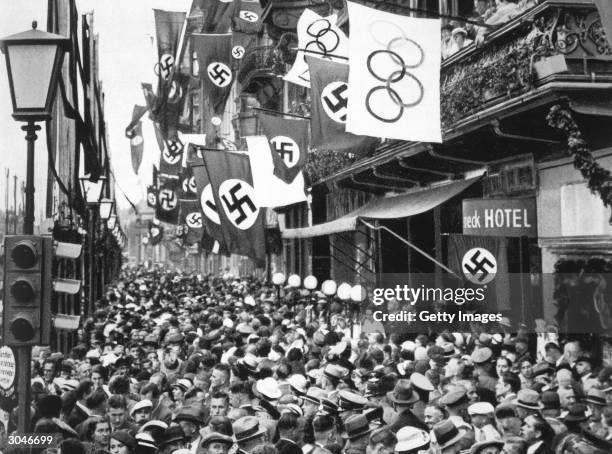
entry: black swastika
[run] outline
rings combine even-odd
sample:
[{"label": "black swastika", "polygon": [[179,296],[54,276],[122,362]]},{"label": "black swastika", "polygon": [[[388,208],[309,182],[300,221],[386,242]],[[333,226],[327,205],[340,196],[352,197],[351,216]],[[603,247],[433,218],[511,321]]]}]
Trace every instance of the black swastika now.
[{"label": "black swastika", "polygon": [[219,86],[224,86],[227,82],[228,78],[231,78],[231,74],[227,70],[227,69],[223,67],[218,63],[217,63],[208,70],[209,77]]},{"label": "black swastika", "polygon": [[480,272],[479,281],[483,281],[490,273],[489,269],[495,269],[495,264],[491,262],[488,258],[484,257],[479,260],[481,253],[480,251],[476,251],[469,259],[471,263],[466,263],[464,266],[465,270],[469,272],[475,276]]},{"label": "black swastika", "polygon": [[[333,94],[335,99],[331,101],[328,96],[324,96],[323,99],[329,109],[334,113],[338,113],[342,109],[346,109],[348,101],[344,94],[348,88],[347,84],[342,84],[330,92]],[[343,113],[340,118],[342,121],[346,121],[346,113]]]},{"label": "black swastika", "polygon": [[237,183],[228,191],[231,198],[231,204],[224,194],[221,197],[227,208],[231,213],[238,211],[239,215],[234,221],[238,226],[247,219],[248,215],[243,208],[244,205],[247,205],[250,211],[253,213],[257,210],[253,202],[250,197],[246,195],[238,199],[235,194],[242,189],[242,185],[239,183]]},{"label": "black swastika", "polygon": [[[276,141],[272,144],[274,149],[280,156],[283,161],[292,162],[294,153],[293,144],[286,142],[282,142]],[[287,155],[288,159],[285,158]]]}]

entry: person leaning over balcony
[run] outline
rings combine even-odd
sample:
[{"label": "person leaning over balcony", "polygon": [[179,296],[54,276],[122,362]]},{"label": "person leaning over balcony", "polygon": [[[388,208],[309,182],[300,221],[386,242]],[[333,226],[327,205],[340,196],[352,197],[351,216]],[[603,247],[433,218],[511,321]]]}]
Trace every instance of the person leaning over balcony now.
[{"label": "person leaning over balcony", "polygon": [[442,59],[448,58],[453,52],[454,42],[452,38],[452,31],[453,29],[451,25],[446,24],[441,27],[441,49]]},{"label": "person leaning over balcony", "polygon": [[453,44],[451,47],[451,54],[458,52],[465,47],[467,47],[474,42],[467,37],[468,34],[466,29],[462,27],[458,27],[452,30],[452,36]]}]

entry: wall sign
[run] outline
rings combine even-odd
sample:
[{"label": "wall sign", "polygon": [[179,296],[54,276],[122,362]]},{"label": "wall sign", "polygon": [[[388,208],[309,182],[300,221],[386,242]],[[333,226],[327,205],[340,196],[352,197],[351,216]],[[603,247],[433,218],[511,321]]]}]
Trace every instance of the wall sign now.
[{"label": "wall sign", "polygon": [[463,222],[463,235],[470,235],[508,237],[537,237],[536,210],[536,203],[535,198],[516,198],[514,199],[469,199],[463,200],[463,208],[462,212]]}]

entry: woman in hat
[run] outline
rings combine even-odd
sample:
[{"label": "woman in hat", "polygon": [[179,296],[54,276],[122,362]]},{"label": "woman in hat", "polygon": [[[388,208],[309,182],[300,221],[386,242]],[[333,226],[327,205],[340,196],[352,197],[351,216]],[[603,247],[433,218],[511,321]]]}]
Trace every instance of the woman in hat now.
[{"label": "woman in hat", "polygon": [[110,438],[110,454],[134,454],[137,444],[136,440],[128,431],[124,430],[119,430],[114,432],[113,432]]}]

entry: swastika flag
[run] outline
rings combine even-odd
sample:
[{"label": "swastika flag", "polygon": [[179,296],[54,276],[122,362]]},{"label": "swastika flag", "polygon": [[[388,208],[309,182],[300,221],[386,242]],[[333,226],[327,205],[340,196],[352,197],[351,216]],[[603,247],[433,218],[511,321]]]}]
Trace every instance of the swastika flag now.
[{"label": "swastika flag", "polygon": [[352,2],[347,2],[351,30],[360,30],[350,34],[349,45],[348,112],[346,122],[346,131],[354,133],[401,140],[441,143],[440,103],[440,65],[441,61],[440,20],[403,16],[374,9]]},{"label": "swastika flag", "polygon": [[268,115],[259,113],[258,118],[263,134],[267,137],[272,151],[272,156],[274,164],[274,175],[289,185],[301,172],[307,160],[309,137],[309,123],[307,120],[293,119],[287,119],[277,116]]},{"label": "swastika flag", "polygon": [[199,34],[192,34],[194,46],[197,55],[199,70],[199,76],[203,82],[205,94],[213,108],[215,114],[222,115],[228,97],[231,89],[234,78],[231,52],[232,46],[232,34]]},{"label": "swastika flag", "polygon": [[170,179],[160,176],[160,184],[157,195],[156,218],[163,222],[171,224],[178,224],[179,218],[179,183],[178,179]]},{"label": "swastika flag", "polygon": [[374,139],[347,133],[345,129],[348,100],[347,96],[348,86],[348,76],[349,68],[347,64],[334,62],[314,57],[306,56],[310,71],[312,107],[311,128],[311,147],[323,150],[344,150],[353,153],[361,153],[374,143]]},{"label": "swastika flag", "polygon": [[258,266],[264,266],[266,253],[263,210],[256,204],[250,165],[248,156],[244,154],[225,151],[204,151],[204,160],[221,223],[221,229],[225,243],[228,248],[229,252],[250,257],[255,260]]},{"label": "swastika flag", "polygon": [[273,159],[273,155],[278,153],[271,149],[269,139],[263,136],[247,136],[246,140],[249,151],[249,156],[255,192],[255,202],[258,206],[271,208],[285,206],[301,202],[306,201],[304,185],[304,177],[300,171],[291,183],[287,183],[278,177],[275,172],[276,168]]}]

